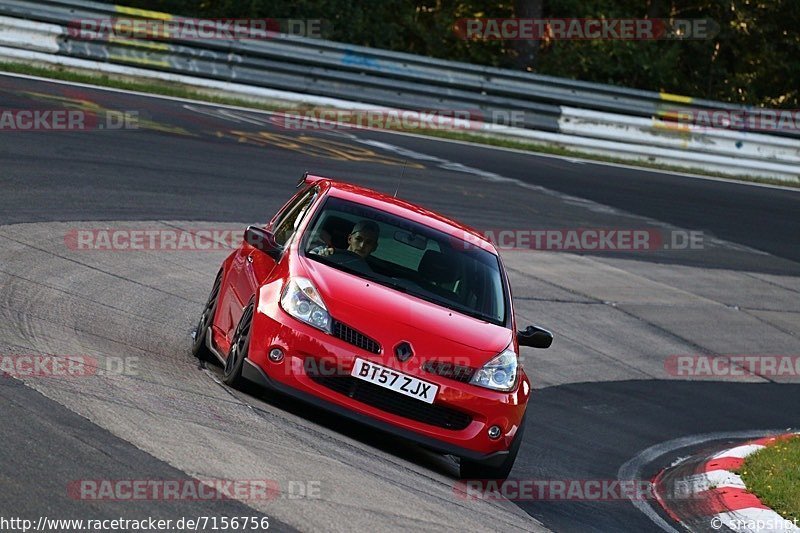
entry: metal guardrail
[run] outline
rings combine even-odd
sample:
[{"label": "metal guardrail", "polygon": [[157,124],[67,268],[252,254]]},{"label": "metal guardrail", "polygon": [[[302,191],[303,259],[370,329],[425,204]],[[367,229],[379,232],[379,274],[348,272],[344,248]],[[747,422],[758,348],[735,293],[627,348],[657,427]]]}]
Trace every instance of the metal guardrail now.
[{"label": "metal guardrail", "polygon": [[[165,19],[172,15],[83,0],[4,0],[0,5],[0,16],[46,23],[52,38],[44,48],[56,46],[55,55],[111,65],[122,65],[225,82],[400,109],[453,111],[458,110],[480,111],[483,117],[507,117],[521,111],[525,121],[512,127],[485,128],[495,133],[535,139],[551,133],[549,142],[586,147],[586,139],[604,142],[596,150],[615,152],[614,142],[672,151],[670,161],[678,161],[680,150],[731,158],[730,167],[746,168],[748,173],[761,167],[753,162],[768,161],[771,175],[797,180],[800,157],[800,131],[792,128],[764,133],[733,130],[703,128],[669,122],[679,110],[729,110],[757,114],[764,110],[652,92],[466,64],[315,39],[276,35],[273,39],[254,41],[198,40],[184,41],[173,39],[169,41],[126,39],[91,41],[73,39],[65,27],[81,18],[135,17]],[[42,49],[41,43],[14,41],[12,28],[11,36],[0,40],[0,45],[30,50]],[[713,166],[724,171],[726,164],[717,161]],[[696,157],[685,157],[698,167]],[[577,144],[569,137],[585,139]]]},{"label": "metal guardrail", "polygon": [[[340,98],[352,97],[352,74],[358,74],[358,87],[367,90],[357,93],[362,101],[395,105],[400,101],[407,106],[418,96],[421,110],[439,102],[437,109],[453,109],[452,103],[480,103],[484,109],[521,110],[544,116],[557,116],[559,105],[645,117],[671,116],[680,109],[736,110],[754,114],[763,113],[762,109],[660,93],[481,66],[310,38],[277,36],[267,41],[247,42],[194,40],[189,42],[174,41],[176,48],[169,48],[159,55],[156,51],[145,52],[147,42],[138,57],[132,52],[127,54],[129,62],[147,61],[149,55],[160,63],[160,56],[171,55],[188,60],[193,57],[207,56],[208,52],[233,53],[241,73],[234,68],[229,71],[227,81],[264,82],[257,77],[247,78],[246,66],[276,68],[276,72],[291,75],[301,74],[306,82],[292,87],[301,91],[313,80],[316,94]],[[0,8],[0,14],[65,25],[79,18],[122,16],[149,18],[162,18],[170,15],[84,0],[4,0]],[[277,78],[269,83],[275,88],[288,88],[284,81],[296,82],[297,78]],[[79,45],[65,36],[65,53],[80,49]],[[531,127],[556,131],[546,123],[533,119]],[[114,53],[109,56],[116,62],[125,62],[126,54]],[[214,75],[214,69],[200,64],[197,72]],[[135,40],[116,48],[136,49]],[[782,134],[800,137],[800,133],[787,128]],[[103,54],[93,53],[90,58],[100,58]],[[215,73],[221,77],[225,71]]]}]

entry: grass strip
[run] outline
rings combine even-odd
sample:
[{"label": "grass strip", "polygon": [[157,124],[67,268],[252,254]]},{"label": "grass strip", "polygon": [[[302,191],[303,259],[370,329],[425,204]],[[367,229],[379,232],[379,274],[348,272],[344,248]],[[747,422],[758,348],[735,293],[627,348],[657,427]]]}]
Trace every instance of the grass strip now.
[{"label": "grass strip", "polygon": [[796,524],[800,525],[800,436],[796,436],[786,440],[778,441],[755,453],[748,456],[738,473],[743,479],[748,490],[758,496],[761,501],[787,519],[794,520]]}]

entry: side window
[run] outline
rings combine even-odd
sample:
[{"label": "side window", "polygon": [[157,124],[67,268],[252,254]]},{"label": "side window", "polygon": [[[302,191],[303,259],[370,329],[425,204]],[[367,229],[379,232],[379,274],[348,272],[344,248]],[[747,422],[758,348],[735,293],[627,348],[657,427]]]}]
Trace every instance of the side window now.
[{"label": "side window", "polygon": [[276,242],[282,246],[286,244],[295,232],[307,211],[313,202],[317,192],[316,188],[312,188],[311,190],[297,198],[294,203],[287,207],[283,216],[276,222],[273,230]]}]

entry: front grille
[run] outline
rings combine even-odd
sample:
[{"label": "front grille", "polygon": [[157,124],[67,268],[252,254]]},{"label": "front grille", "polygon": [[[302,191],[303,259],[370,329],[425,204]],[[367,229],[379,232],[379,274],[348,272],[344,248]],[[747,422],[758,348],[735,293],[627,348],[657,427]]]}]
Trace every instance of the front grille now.
[{"label": "front grille", "polygon": [[309,375],[314,381],[334,391],[387,412],[420,422],[439,427],[454,430],[460,430],[465,428],[471,423],[472,419],[468,414],[444,406],[433,404],[428,404],[367,382],[351,377],[334,377]]},{"label": "front grille", "polygon": [[354,329],[339,321],[334,319],[332,322],[333,335],[347,342],[374,354],[379,354],[381,350],[380,344],[374,340]]},{"label": "front grille", "polygon": [[475,373],[475,369],[470,367],[462,366],[447,362],[439,361],[428,361],[423,364],[422,368],[426,371],[437,375],[455,380],[464,383],[469,383]]}]

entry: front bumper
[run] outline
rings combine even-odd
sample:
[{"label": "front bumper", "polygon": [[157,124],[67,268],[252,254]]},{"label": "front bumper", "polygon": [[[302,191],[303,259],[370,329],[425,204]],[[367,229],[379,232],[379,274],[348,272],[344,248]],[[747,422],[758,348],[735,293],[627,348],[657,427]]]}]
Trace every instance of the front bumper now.
[{"label": "front bumper", "polygon": [[[367,425],[412,441],[441,453],[451,454],[492,465],[499,465],[506,457],[524,415],[530,390],[526,376],[522,373],[518,389],[507,393],[485,389],[399,364],[394,360],[368,352],[298,321],[283,312],[277,304],[266,306],[262,304],[253,319],[251,343],[242,373],[245,378],[266,388],[275,390]],[[457,429],[437,426],[384,410],[327,387],[307,372],[309,360],[323,362],[313,367],[325,369],[325,361],[335,361],[334,375],[346,380],[357,356],[439,385],[439,390],[434,405],[467,414],[469,419],[466,425]],[[268,359],[267,354],[277,346],[286,354],[279,364]],[[492,439],[487,435],[488,427],[498,425],[502,430],[500,438]],[[421,409],[428,405],[419,402]]]},{"label": "front bumper", "polygon": [[344,407],[326,400],[320,397],[286,385],[270,379],[260,367],[248,359],[245,363],[243,369],[243,377],[264,388],[276,391],[347,418],[374,428],[416,443],[439,453],[448,454],[483,462],[491,466],[499,466],[504,461],[508,454],[507,450],[486,454],[478,452],[428,437],[412,431],[408,431],[397,426],[358,412],[349,407]]}]

